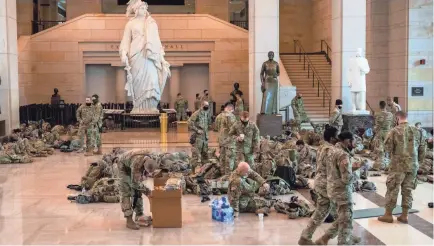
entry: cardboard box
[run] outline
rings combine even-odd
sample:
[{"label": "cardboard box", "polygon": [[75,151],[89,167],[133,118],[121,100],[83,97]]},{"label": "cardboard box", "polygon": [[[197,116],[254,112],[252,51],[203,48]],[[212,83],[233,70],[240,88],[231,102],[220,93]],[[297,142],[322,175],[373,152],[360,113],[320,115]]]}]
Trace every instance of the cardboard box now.
[{"label": "cardboard box", "polygon": [[177,133],[188,133],[188,125],[187,121],[178,121],[177,124]]},{"label": "cardboard box", "polygon": [[[150,208],[152,213],[153,221],[153,228],[182,228],[182,190],[180,189],[178,190],[168,190],[170,191],[154,190],[152,191],[152,195],[150,201]],[[164,186],[168,178],[167,177],[163,178],[154,178],[154,188],[158,186]]]}]

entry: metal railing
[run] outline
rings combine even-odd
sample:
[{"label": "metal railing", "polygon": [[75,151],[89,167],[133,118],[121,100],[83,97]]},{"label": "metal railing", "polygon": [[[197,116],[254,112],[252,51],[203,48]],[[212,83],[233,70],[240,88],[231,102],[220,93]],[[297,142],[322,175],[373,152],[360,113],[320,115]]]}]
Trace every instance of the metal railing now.
[{"label": "metal railing", "polygon": [[325,53],[326,57],[327,60],[330,65],[331,65],[331,49],[327,42],[325,40],[321,40],[321,52]]},{"label": "metal railing", "polygon": [[[326,41],[325,40],[321,40],[321,51],[325,52],[326,53],[326,57],[329,62],[330,66],[332,64],[331,57],[331,53],[332,51],[330,47]],[[366,105],[368,106],[369,110],[372,114],[375,114],[375,112],[366,99]],[[323,49],[323,45],[325,49],[324,51]]]},{"label": "metal railing", "polygon": [[303,68],[304,70],[308,69],[308,78],[312,78],[312,86],[313,88],[317,88],[317,96],[320,97],[320,90],[322,90],[322,97],[323,107],[326,107],[326,100],[328,103],[328,112],[330,117],[331,107],[331,95],[324,84],[324,83],[321,78],[318,74],[306,51],[304,49],[299,40],[294,40],[294,53],[297,53],[299,56],[299,62],[303,62]]},{"label": "metal railing", "polygon": [[55,26],[59,24],[66,22],[64,21],[32,21],[32,34],[36,34],[37,33],[45,30]]},{"label": "metal railing", "polygon": [[239,27],[243,28],[247,30],[249,29],[248,22],[249,21],[230,21],[230,23]]}]

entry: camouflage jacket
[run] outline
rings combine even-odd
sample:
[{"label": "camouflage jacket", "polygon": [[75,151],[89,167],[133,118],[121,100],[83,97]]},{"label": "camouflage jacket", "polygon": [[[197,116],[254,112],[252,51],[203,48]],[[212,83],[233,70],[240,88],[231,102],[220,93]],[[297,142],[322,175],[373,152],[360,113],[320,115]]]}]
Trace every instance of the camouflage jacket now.
[{"label": "camouflage jacket", "polygon": [[88,106],[84,104],[83,104],[77,109],[76,114],[77,121],[81,124],[88,126],[89,125],[95,125],[97,122],[99,118],[96,116],[95,111],[95,107],[93,106]]},{"label": "camouflage jacket", "polygon": [[[205,137],[205,139],[208,139],[208,128],[211,122],[210,121],[209,112],[200,109],[195,112],[192,115],[188,120],[188,126],[189,130],[195,133],[199,136]],[[203,133],[201,135],[197,132],[202,129]]]},{"label": "camouflage jacket", "polygon": [[236,115],[240,115],[240,113],[244,111],[244,103],[242,98],[240,98],[236,100],[235,105],[235,111],[234,111]]},{"label": "camouflage jacket", "polygon": [[328,142],[325,141],[318,149],[317,152],[317,157],[316,166],[317,166],[315,179],[314,180],[314,186],[315,192],[320,193],[323,197],[327,197],[327,163],[329,163],[333,154],[334,148],[334,146]]},{"label": "camouflage jacket", "polygon": [[120,155],[118,163],[118,168],[122,175],[126,175],[131,177],[132,188],[136,190],[147,190],[142,182],[142,176],[145,170],[144,168],[145,158],[151,158],[151,152],[147,150],[130,150]]},{"label": "camouflage jacket", "polygon": [[343,123],[342,112],[336,108],[335,108],[331,114],[329,121],[329,124],[332,126],[336,127],[343,126]]},{"label": "camouflage jacket", "polygon": [[382,112],[377,112],[374,117],[375,117],[375,122],[374,131],[376,134],[387,133],[391,128],[391,126],[394,120],[393,114],[389,112],[385,111],[380,111]]},{"label": "camouflage jacket", "polygon": [[181,97],[177,99],[174,104],[174,107],[177,112],[184,111],[188,108],[188,102],[185,98]]},{"label": "camouflage jacket", "polygon": [[[253,197],[255,194],[255,190],[252,185],[248,183],[246,179],[239,174],[237,170],[236,170],[231,173],[229,179],[228,194],[228,198],[231,205],[235,212],[239,212],[241,207],[243,208],[247,206],[245,203],[247,199]],[[249,170],[247,177],[257,182],[261,187],[266,181],[259,174],[252,170]]]},{"label": "camouflage jacket", "polygon": [[229,135],[230,130],[233,125],[235,124],[236,120],[236,119],[233,113],[227,112],[221,112],[223,113],[219,114],[220,118],[218,122],[215,122],[218,124],[217,127],[219,133],[218,138],[218,140],[220,147],[228,147],[235,148],[235,141],[234,137]]},{"label": "camouflage jacket", "polygon": [[352,170],[352,160],[351,156],[350,151],[342,146],[341,143],[337,143],[334,150],[332,154],[331,161],[327,163],[327,191],[328,197],[332,198],[337,204],[345,204],[352,203],[352,197],[354,177]]},{"label": "camouflage jacket", "polygon": [[257,152],[259,149],[260,139],[259,130],[255,123],[249,121],[247,125],[244,125],[241,121],[237,121],[231,128],[229,132],[229,135],[234,136],[239,136],[240,134],[244,134],[244,140],[240,142],[241,141],[236,141],[237,149],[237,150],[247,154]]},{"label": "camouflage jacket", "polygon": [[294,117],[298,116],[302,117],[306,117],[306,112],[305,112],[303,99],[301,97],[300,100],[297,96],[292,99],[291,104],[293,111]]},{"label": "camouflage jacket", "polygon": [[101,103],[99,102],[94,105],[95,109],[95,117],[97,117],[97,121],[96,121],[98,125],[98,127],[102,127],[102,123],[104,116],[104,111]]},{"label": "camouflage jacket", "polygon": [[426,149],[426,141],[420,131],[416,127],[412,126],[407,123],[402,123],[391,130],[386,137],[385,144],[385,152],[390,153],[391,157],[391,162],[389,168],[389,172],[417,172],[419,167],[419,163],[422,163],[425,157]]},{"label": "camouflage jacket", "polygon": [[201,99],[200,98],[196,98],[194,102],[195,111],[199,110],[201,103]]}]

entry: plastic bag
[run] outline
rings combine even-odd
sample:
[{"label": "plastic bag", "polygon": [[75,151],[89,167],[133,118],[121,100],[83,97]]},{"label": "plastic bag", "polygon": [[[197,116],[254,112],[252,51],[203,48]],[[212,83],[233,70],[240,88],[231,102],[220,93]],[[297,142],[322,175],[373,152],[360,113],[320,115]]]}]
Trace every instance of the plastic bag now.
[{"label": "plastic bag", "polygon": [[234,211],[232,207],[230,207],[230,205],[226,197],[222,197],[222,198],[213,200],[211,205],[212,211],[212,219],[216,221],[223,222],[232,222],[234,218]]}]

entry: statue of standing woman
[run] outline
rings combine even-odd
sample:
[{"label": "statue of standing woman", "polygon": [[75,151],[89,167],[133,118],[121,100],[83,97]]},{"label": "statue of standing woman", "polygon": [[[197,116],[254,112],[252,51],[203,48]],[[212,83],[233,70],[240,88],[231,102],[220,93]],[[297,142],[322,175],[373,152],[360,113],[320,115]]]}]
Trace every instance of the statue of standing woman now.
[{"label": "statue of standing woman", "polygon": [[280,75],[280,71],[278,62],[274,61],[274,52],[270,51],[268,55],[269,60],[265,61],[262,66],[260,75],[261,81],[261,89],[263,93],[262,104],[261,109],[261,113],[266,114],[277,114],[278,110],[278,104],[277,106],[278,96],[278,87],[279,89],[278,76]]},{"label": "statue of standing woman", "polygon": [[134,17],[129,20],[125,27],[124,34],[121,42],[119,51],[122,61],[126,65],[125,70],[127,70],[127,83],[125,88],[128,92],[128,96],[132,96],[133,100],[133,109],[130,113],[159,113],[157,106],[160,100],[167,79],[170,75],[170,65],[164,58],[165,54],[163,48],[159,35],[157,23],[150,15],[148,11],[148,4],[139,0],[129,0],[127,10],[127,17],[134,12]]}]

